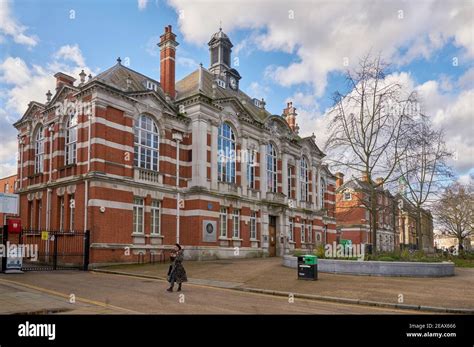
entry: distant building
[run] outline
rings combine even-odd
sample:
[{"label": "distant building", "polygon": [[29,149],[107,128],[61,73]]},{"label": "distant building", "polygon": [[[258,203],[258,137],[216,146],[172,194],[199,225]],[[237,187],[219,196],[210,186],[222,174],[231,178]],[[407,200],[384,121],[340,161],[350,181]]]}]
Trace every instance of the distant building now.
[{"label": "distant building", "polygon": [[[9,176],[2,178],[0,178],[0,193],[7,193],[11,194],[15,193],[17,178],[17,174]],[[0,224],[2,224],[4,220],[4,214],[0,212]]]},{"label": "distant building", "polygon": [[[400,238],[399,241],[401,248],[419,249],[419,240],[416,231],[417,215],[417,211],[414,205],[402,194],[398,193],[395,197],[397,204],[397,221],[398,233]],[[425,209],[421,209],[421,230],[423,251],[428,252],[434,252],[433,218],[430,211]]]},{"label": "distant building", "polygon": [[[448,235],[444,233],[436,233],[434,236],[434,244],[436,249],[445,250],[454,249],[458,249],[459,245],[459,242],[457,238],[451,235]],[[466,251],[474,249],[473,244],[474,240],[468,237],[464,239],[463,246]]]},{"label": "distant building", "polygon": [[[366,177],[352,179],[345,182],[343,173],[336,173],[336,220],[338,239],[351,240],[353,244],[373,244],[373,237],[370,226],[371,221],[371,217],[368,206],[370,187]],[[382,183],[376,188],[377,202],[377,229],[376,233],[377,241],[377,250],[382,251],[392,251],[398,248],[399,239],[397,230],[395,224],[395,207],[394,198],[390,192],[384,188]],[[379,178],[377,182],[381,183]]]}]

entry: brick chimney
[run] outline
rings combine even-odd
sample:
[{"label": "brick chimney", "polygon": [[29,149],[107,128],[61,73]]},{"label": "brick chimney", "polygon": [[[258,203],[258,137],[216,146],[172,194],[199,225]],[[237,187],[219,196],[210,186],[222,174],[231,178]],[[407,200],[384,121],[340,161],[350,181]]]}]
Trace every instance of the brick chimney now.
[{"label": "brick chimney", "polygon": [[336,189],[343,185],[344,183],[344,174],[340,172],[338,172],[335,174],[336,178]]},{"label": "brick chimney", "polygon": [[54,76],[56,79],[56,91],[57,91],[64,85],[66,85],[73,86],[76,79],[73,77],[61,72],[59,72],[54,75]]},{"label": "brick chimney", "polygon": [[158,45],[160,48],[160,80],[161,86],[164,92],[172,98],[175,99],[175,59],[176,47],[178,46],[178,42],[175,41],[176,35],[172,31],[172,26],[168,25],[165,29],[164,34],[160,36],[160,42]]},{"label": "brick chimney", "polygon": [[290,128],[295,132],[297,133],[299,129],[299,127],[296,123],[296,118],[297,114],[296,112],[296,108],[294,108],[292,103],[291,101],[287,103],[287,107],[283,110],[283,115]]}]

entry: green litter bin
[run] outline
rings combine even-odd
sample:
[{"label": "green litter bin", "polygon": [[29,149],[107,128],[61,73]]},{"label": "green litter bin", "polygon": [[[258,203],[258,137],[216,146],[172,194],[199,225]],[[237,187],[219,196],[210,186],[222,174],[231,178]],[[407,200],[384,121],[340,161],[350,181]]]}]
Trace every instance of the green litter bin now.
[{"label": "green litter bin", "polygon": [[297,266],[298,274],[298,279],[305,280],[317,280],[317,256],[313,255],[301,255],[303,256],[298,256],[298,262]]}]

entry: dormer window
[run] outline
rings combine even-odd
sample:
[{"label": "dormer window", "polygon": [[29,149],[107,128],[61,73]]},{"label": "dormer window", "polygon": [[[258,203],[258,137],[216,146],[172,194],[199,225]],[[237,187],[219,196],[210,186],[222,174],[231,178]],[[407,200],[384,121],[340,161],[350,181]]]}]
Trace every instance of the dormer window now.
[{"label": "dormer window", "polygon": [[148,90],[152,90],[157,91],[158,89],[158,85],[155,83],[150,81],[146,81],[146,87]]},{"label": "dormer window", "polygon": [[221,80],[222,79],[217,79],[216,81],[218,86],[225,89],[226,88],[226,84],[225,81]]},{"label": "dormer window", "polygon": [[261,106],[261,101],[255,98],[254,97],[253,102],[255,106],[260,108]]},{"label": "dormer window", "polygon": [[346,189],[343,193],[343,200],[346,201],[351,201],[352,199],[352,195],[351,191],[347,190]]}]

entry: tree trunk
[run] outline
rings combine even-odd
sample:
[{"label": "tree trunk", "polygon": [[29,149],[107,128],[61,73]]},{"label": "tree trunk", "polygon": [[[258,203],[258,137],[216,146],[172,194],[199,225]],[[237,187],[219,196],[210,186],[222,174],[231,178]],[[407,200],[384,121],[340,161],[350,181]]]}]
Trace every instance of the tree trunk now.
[{"label": "tree trunk", "polygon": [[416,228],[416,233],[418,241],[418,250],[423,250],[423,238],[421,224],[422,215],[421,217],[422,212],[420,207],[418,205],[417,207]]},{"label": "tree trunk", "polygon": [[[373,254],[377,254],[377,198],[375,193],[375,189],[371,186],[370,209],[371,221],[372,243],[372,250]],[[372,186],[371,180],[369,180],[369,181]]]}]

